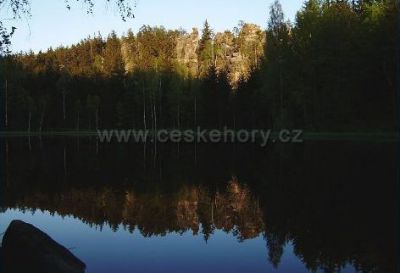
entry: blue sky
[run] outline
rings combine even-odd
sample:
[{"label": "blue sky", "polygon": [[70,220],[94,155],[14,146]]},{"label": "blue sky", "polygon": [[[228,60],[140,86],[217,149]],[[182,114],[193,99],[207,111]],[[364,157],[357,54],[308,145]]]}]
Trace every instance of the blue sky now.
[{"label": "blue sky", "polygon": [[[136,18],[123,22],[120,17],[117,9],[112,5],[107,5],[105,1],[94,0],[97,4],[93,15],[87,15],[81,3],[73,3],[70,12],[66,9],[64,0],[33,0],[31,8],[32,17],[18,20],[8,20],[9,15],[3,6],[1,12],[1,17],[5,25],[18,27],[13,37],[11,50],[15,52],[32,50],[36,52],[40,50],[45,50],[51,46],[70,45],[99,31],[104,37],[114,29],[118,34],[124,34],[130,27],[135,33],[144,24],[153,26],[160,25],[173,29],[181,27],[189,31],[194,26],[201,29],[203,23],[206,18],[216,32],[234,28],[240,20],[257,24],[265,28],[267,23],[268,15],[268,8],[274,0],[137,0],[137,5],[135,11]],[[304,0],[280,0],[287,19],[293,20],[297,11],[301,8]]]}]

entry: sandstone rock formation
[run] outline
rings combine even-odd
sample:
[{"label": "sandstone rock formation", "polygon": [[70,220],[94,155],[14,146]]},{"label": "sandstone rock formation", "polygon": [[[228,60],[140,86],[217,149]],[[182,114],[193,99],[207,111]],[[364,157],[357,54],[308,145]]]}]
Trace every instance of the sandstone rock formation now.
[{"label": "sandstone rock formation", "polygon": [[[189,33],[183,30],[173,31],[168,31],[163,28],[153,27],[143,27],[140,34],[135,37],[130,31],[127,37],[122,37],[121,49],[126,73],[132,72],[136,69],[142,69],[151,67],[158,71],[160,67],[152,67],[163,61],[171,64],[175,64],[175,68],[179,67],[179,73],[186,77],[202,77],[211,65],[214,65],[218,73],[222,72],[226,73],[231,85],[235,88],[240,79],[246,80],[249,76],[252,69],[260,65],[260,61],[264,54],[264,49],[266,41],[265,32],[258,26],[254,24],[240,23],[238,27],[233,31],[227,31],[215,33],[212,38],[212,52],[206,53],[207,56],[212,55],[206,60],[202,60],[200,49],[200,35],[199,30],[195,28]],[[146,67],[138,67],[138,63],[147,63]]]},{"label": "sandstone rock formation", "polygon": [[197,52],[199,40],[199,33],[197,28],[193,28],[191,34],[185,34],[178,37],[176,45],[177,58],[177,62],[187,67],[189,73],[192,77],[196,77],[198,73],[198,56]]}]

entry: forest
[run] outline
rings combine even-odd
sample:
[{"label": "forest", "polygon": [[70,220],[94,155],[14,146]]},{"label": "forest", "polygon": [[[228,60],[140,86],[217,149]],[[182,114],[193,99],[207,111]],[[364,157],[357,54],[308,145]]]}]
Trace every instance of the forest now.
[{"label": "forest", "polygon": [[307,0],[292,22],[286,20],[278,0],[266,12],[266,29],[240,21],[237,28],[216,34],[206,20],[201,33],[195,28],[190,34],[184,30],[169,30],[162,27],[143,26],[136,34],[129,30],[120,38],[114,32],[104,38],[100,34],[89,37],[74,45],[51,48],[44,52],[23,52],[16,54],[2,54],[0,69],[1,80],[2,122],[7,131],[40,132],[65,131],[81,132],[102,129],[131,128],[155,130],[162,128],[188,129],[199,127],[213,129],[227,127],[232,129],[289,128],[301,128],[313,132],[394,132],[396,124],[396,31],[399,10],[394,0]]}]

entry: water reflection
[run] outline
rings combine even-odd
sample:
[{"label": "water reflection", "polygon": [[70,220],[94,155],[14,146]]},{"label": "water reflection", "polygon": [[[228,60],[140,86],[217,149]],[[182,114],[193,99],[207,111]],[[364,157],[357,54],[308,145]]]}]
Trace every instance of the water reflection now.
[{"label": "water reflection", "polygon": [[[328,272],[395,272],[396,235],[395,210],[396,167],[394,143],[340,143],[328,142],[310,143],[300,146],[275,146],[265,150],[250,146],[206,146],[202,147],[182,146],[165,145],[157,147],[157,152],[148,146],[144,155],[142,145],[98,145],[94,141],[56,138],[43,140],[34,139],[28,145],[23,138],[8,140],[7,167],[3,170],[6,183],[2,184],[2,229],[14,217],[27,217],[66,245],[73,247],[75,238],[80,238],[81,253],[75,250],[88,265],[90,272],[106,272],[105,268],[126,272],[162,272],[166,270],[173,272],[185,272],[196,267],[202,272],[305,272],[309,271]],[[30,211],[49,211],[44,213],[37,212],[36,216],[30,217]],[[161,258],[159,262],[152,263],[153,258]],[[77,237],[70,235],[76,229]],[[49,222],[54,226],[49,232]],[[94,240],[84,240],[86,235]],[[205,267],[199,267],[203,260]],[[262,257],[263,263],[256,257]]]}]

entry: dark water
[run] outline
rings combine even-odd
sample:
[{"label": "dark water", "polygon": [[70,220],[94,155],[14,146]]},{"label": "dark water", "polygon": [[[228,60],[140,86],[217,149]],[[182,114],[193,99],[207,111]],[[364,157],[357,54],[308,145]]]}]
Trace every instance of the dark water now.
[{"label": "dark water", "polygon": [[105,272],[299,272],[396,272],[396,248],[397,236],[396,221],[396,166],[396,143],[358,142],[333,142],[323,141],[292,145],[275,145],[264,148],[247,145],[179,145],[99,144],[93,139],[64,138],[38,139],[1,139],[2,167],[0,233],[4,231],[12,219],[21,219],[37,226],[69,249],[87,264],[87,273]]}]

